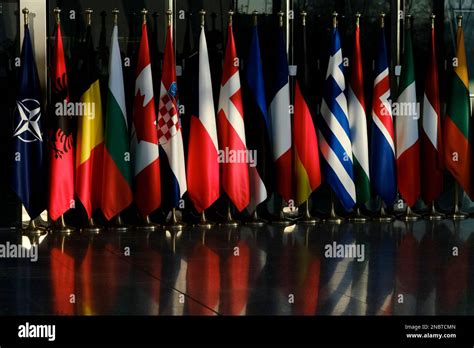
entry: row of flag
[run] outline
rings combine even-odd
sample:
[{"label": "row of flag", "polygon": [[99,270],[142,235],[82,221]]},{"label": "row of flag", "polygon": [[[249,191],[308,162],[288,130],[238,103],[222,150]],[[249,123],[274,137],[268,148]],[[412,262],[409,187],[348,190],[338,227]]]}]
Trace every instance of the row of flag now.
[{"label": "row of flag", "polygon": [[[320,115],[315,115],[308,91],[310,86],[305,13],[302,13],[302,33],[296,55],[297,75],[294,84],[294,116],[291,116],[289,70],[283,28],[283,13],[279,14],[280,23],[276,32],[274,60],[262,62],[257,22],[254,26],[241,86],[240,70],[230,13],[219,100],[215,111],[205,30],[202,22],[193,87],[188,155],[184,156],[171,22],[167,28],[159,100],[155,102],[145,11],[136,66],[132,124],[128,125],[123,75],[116,19],[112,33],[105,121],[91,30],[90,11],[78,82],[83,108],[79,118],[75,145],[71,117],[54,115],[56,103],[69,102],[68,84],[58,11],[56,34],[51,67],[51,101],[48,112],[48,151],[44,152],[40,89],[27,22],[25,28],[14,134],[13,187],[32,219],[46,209],[55,221],[72,207],[76,196],[90,217],[100,208],[108,221],[134,202],[143,218],[159,208],[175,208],[186,191],[197,212],[202,212],[212,205],[224,192],[239,212],[246,209],[251,213],[275,191],[286,201],[294,198],[298,206],[305,202],[324,179],[347,211],[370,200],[372,189],[388,206],[395,201],[397,190],[410,207],[421,197],[429,204],[441,194],[444,166],[471,196],[468,80],[462,27],[459,21],[457,40],[457,63],[442,140],[434,23],[431,29],[431,50],[423,106],[421,142],[419,138],[417,109],[404,109],[393,123],[388,59],[382,17],[375,72],[370,152],[367,124],[361,51],[359,16],[354,35],[354,47],[347,87],[336,14],[333,19],[330,54]],[[402,69],[397,103],[416,105],[416,88],[410,25],[406,28]],[[242,161],[219,163],[219,151],[224,149],[241,153],[255,151],[256,167]],[[262,63],[268,64],[271,73],[264,82]],[[420,182],[420,167],[425,171],[423,193]],[[48,185],[45,185],[46,163],[49,163]],[[424,162],[420,165],[421,148]]]}]

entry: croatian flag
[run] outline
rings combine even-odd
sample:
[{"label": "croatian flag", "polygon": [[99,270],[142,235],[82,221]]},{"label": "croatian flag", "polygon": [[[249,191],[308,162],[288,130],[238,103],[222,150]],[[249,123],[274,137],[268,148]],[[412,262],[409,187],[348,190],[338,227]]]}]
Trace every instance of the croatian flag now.
[{"label": "croatian flag", "polygon": [[161,83],[159,108],[158,113],[158,136],[160,147],[162,190],[163,203],[170,206],[168,208],[175,208],[183,195],[187,189],[184,154],[183,142],[177,103],[178,94],[177,94],[176,71],[172,37],[171,26],[168,26],[167,33],[163,64],[163,71]]}]

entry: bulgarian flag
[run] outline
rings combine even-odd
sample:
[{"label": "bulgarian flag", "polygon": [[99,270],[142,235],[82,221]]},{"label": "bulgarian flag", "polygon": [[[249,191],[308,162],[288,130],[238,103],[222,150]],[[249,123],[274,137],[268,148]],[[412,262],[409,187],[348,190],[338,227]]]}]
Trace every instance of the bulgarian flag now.
[{"label": "bulgarian flag", "polygon": [[80,73],[81,81],[80,80],[81,96],[80,101],[85,106],[83,114],[81,114],[78,123],[76,158],[76,194],[86,210],[89,219],[91,219],[93,211],[99,208],[101,203],[103,159],[103,148],[104,142],[101,98],[99,80],[96,64],[94,46],[92,39],[91,27],[89,24],[87,29],[84,55]]},{"label": "bulgarian flag", "polygon": [[355,32],[355,38],[353,56],[353,64],[350,79],[348,98],[348,115],[352,139],[352,146],[354,166],[354,172],[356,188],[356,202],[359,204],[365,204],[370,198],[370,187],[368,138],[366,112],[362,62],[360,40],[360,32],[359,21],[357,20]]},{"label": "bulgarian flag", "polygon": [[468,83],[469,83],[464,42],[464,33],[459,19],[457,34],[457,53],[456,51],[457,64],[455,67],[450,89],[447,110],[444,125],[444,156],[445,166],[470,197],[474,197],[471,182],[471,146],[469,137],[470,131],[470,107]]},{"label": "bulgarian flag", "polygon": [[131,175],[127,120],[123,76],[120,49],[118,43],[118,30],[117,25],[114,25],[111,42],[111,49],[109,69],[110,69],[109,76],[106,124],[104,158],[104,171],[102,199],[101,207],[105,217],[109,220],[118,214],[132,203],[133,197],[131,187]]}]

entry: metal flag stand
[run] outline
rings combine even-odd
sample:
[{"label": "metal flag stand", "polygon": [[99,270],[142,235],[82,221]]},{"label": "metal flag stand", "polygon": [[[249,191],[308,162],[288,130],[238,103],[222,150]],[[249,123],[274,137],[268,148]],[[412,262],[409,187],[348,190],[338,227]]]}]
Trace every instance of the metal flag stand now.
[{"label": "metal flag stand", "polygon": [[460,197],[459,196],[459,192],[460,188],[458,183],[456,181],[454,191],[454,210],[450,213],[447,214],[446,217],[453,220],[462,220],[467,218],[469,215],[461,211],[461,209],[459,205],[459,201]]},{"label": "metal flag stand", "polygon": [[418,220],[422,217],[418,214],[414,213],[411,209],[411,207],[407,205],[406,212],[398,217],[401,221],[408,222],[413,222]]},{"label": "metal flag stand", "polygon": [[441,220],[445,218],[445,215],[437,211],[435,205],[435,201],[432,201],[430,205],[430,211],[422,216],[424,217],[424,218],[431,221],[437,221]]},{"label": "metal flag stand", "polygon": [[88,221],[87,225],[85,227],[81,228],[81,232],[89,234],[98,234],[103,231],[104,228],[102,226],[98,225],[96,225],[93,218],[91,217]]},{"label": "metal flag stand", "polygon": [[72,233],[77,229],[73,228],[75,227],[69,226],[65,223],[64,215],[61,215],[61,216],[52,228],[52,231],[56,233],[67,235],[71,234]]},{"label": "metal flag stand", "polygon": [[395,219],[393,215],[387,214],[385,210],[385,204],[381,198],[381,207],[379,213],[372,217],[373,222],[386,223],[392,222]]},{"label": "metal flag stand", "polygon": [[107,229],[112,232],[123,233],[125,233],[131,230],[131,226],[124,223],[122,219],[121,214],[118,214],[114,220],[114,221],[113,225],[109,226]]},{"label": "metal flag stand", "polygon": [[309,206],[309,199],[304,202],[304,213],[303,217],[299,220],[298,219],[298,224],[306,225],[311,226],[311,225],[315,225],[320,222],[320,219],[311,215],[310,213]]},{"label": "metal flag stand", "polygon": [[160,225],[152,222],[150,219],[149,215],[146,215],[142,224],[140,225],[135,226],[135,230],[139,232],[155,232],[159,230],[160,229]]},{"label": "metal flag stand", "polygon": [[344,218],[340,216],[337,215],[335,209],[335,198],[333,192],[331,188],[331,205],[330,210],[329,217],[325,218],[324,221],[326,223],[338,225],[343,223],[344,222]]}]

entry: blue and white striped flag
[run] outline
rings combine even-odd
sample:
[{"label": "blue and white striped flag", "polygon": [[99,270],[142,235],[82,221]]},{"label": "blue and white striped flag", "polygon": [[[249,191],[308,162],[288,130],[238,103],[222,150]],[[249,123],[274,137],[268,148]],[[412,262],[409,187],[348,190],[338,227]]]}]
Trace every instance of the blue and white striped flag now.
[{"label": "blue and white striped flag", "polygon": [[323,160],[323,169],[326,180],[346,210],[350,210],[354,206],[356,199],[356,193],[354,181],[352,151],[350,129],[348,118],[347,100],[345,94],[345,83],[343,67],[343,59],[339,34],[336,26],[332,32],[332,41],[329,61],[325,84],[325,92],[321,107],[322,120],[320,120],[319,133],[319,145]]}]

